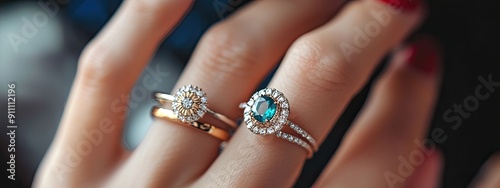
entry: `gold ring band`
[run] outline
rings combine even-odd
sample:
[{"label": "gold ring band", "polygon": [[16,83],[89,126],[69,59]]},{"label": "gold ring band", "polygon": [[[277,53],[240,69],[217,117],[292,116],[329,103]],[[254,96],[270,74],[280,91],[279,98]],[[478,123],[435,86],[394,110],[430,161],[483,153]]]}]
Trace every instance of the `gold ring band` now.
[{"label": "gold ring band", "polygon": [[[225,130],[219,128],[207,123],[197,122],[199,121],[195,121],[188,124],[191,125],[191,126],[209,134],[218,139],[222,141],[227,141],[230,137],[230,133]],[[163,108],[158,106],[154,106],[152,112],[153,117],[164,119],[172,121],[180,122],[178,119],[176,114],[171,110]]]}]

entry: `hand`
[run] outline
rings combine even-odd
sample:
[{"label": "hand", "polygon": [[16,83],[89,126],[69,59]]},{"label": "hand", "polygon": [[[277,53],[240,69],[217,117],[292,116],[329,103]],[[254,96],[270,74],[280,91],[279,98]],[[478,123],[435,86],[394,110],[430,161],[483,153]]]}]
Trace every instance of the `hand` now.
[{"label": "hand", "polygon": [[[175,26],[192,4],[187,0],[144,1],[131,0],[125,2],[105,28],[86,48],[81,57],[77,75],[57,134],[36,176],[35,187],[93,187],[97,186],[122,187],[291,187],[299,174],[307,154],[301,147],[273,136],[256,135],[243,126],[238,129],[222,153],[217,153],[220,141],[209,135],[180,124],[159,119],[154,122],[142,143],[133,151],[125,150],[121,140],[124,115],[110,109],[114,101],[129,93],[138,77],[159,43]],[[341,0],[325,1],[259,1],[250,3],[240,11],[211,28],[204,36],[178,82],[176,88],[189,84],[200,86],[209,97],[210,108],[235,119],[243,115],[237,104],[247,101],[261,81],[277,64],[281,57],[285,57],[268,87],[282,91],[290,102],[290,119],[312,135],[320,145],[348,103],[366,82],[381,59],[412,32],[424,18],[425,6],[418,1],[402,0],[374,0],[352,1],[344,5]],[[390,64],[376,83],[365,107],[346,136],[340,148],[317,182],[317,187],[397,187],[407,185],[418,187],[434,186],[437,181],[439,154],[420,150],[414,140],[423,140],[437,94],[440,80],[439,53],[431,39],[420,38],[395,50]],[[398,171],[401,161],[398,157],[403,156],[406,161],[413,151],[422,152],[423,159],[413,166],[416,170],[402,174]]]},{"label": "hand", "polygon": [[497,152],[496,154],[492,155],[488,161],[484,164],[481,170],[476,178],[472,183],[472,187],[479,188],[492,188],[499,187],[500,185],[500,153]]}]

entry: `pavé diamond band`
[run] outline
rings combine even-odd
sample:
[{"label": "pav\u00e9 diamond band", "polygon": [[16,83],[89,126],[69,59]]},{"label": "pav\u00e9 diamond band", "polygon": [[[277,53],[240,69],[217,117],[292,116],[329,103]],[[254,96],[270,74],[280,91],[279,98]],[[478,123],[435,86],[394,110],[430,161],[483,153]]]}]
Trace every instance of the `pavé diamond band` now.
[{"label": "pav\u00e9 diamond band", "polygon": [[[249,130],[256,134],[267,135],[275,135],[280,138],[296,144],[307,150],[308,154],[308,158],[312,157],[313,151],[317,150],[316,140],[299,126],[291,122],[288,118],[290,112],[288,99],[284,95],[283,93],[275,89],[266,88],[257,92],[250,98],[248,102],[240,104],[240,108],[244,108],[244,122]],[[288,133],[282,132],[284,125],[287,125],[298,134],[301,138]]]}]

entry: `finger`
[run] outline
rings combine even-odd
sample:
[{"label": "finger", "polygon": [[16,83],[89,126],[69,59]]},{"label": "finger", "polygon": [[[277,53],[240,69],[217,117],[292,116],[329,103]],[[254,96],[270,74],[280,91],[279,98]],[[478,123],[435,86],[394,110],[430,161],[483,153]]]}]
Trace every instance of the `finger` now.
[{"label": "finger", "polygon": [[[139,1],[131,0],[124,3],[106,26],[94,40],[88,44],[81,56],[77,73],[58,132],[44,163],[48,168],[41,168],[47,170],[46,176],[39,179],[41,181],[49,180],[56,178],[62,181],[69,172],[73,177],[84,177],[90,179],[94,177],[99,177],[108,172],[119,160],[124,151],[121,140],[122,126],[125,116],[127,103],[122,101],[130,92],[136,80],[163,37],[174,27],[191,5],[191,1],[178,0],[156,1]],[[73,181],[77,185],[83,185],[84,178]],[[90,160],[93,165],[88,165]]]},{"label": "finger", "polygon": [[[300,126],[320,142],[322,141],[345,106],[356,92],[360,89],[381,57],[390,49],[404,38],[418,23],[422,15],[422,9],[418,8],[412,11],[404,11],[399,14],[391,14],[388,5],[375,1],[355,1],[347,4],[335,19],[323,26],[299,38],[291,47],[274,77],[269,87],[282,91],[290,103],[290,114],[289,119]],[[226,149],[208,171],[207,179],[213,181],[228,180],[229,186],[235,186],[239,183],[244,183],[251,187],[257,187],[261,185],[290,187],[299,173],[307,153],[304,149],[286,141],[272,136],[258,136],[244,128],[236,132]],[[353,45],[358,35],[356,27],[364,29],[369,27],[377,27],[377,33],[368,38],[370,42],[356,53],[346,54],[347,60],[343,54],[343,43]],[[372,12],[380,14],[389,20],[383,23],[378,23]],[[228,177],[227,172],[231,172]],[[375,26],[368,25],[379,24]]]},{"label": "finger", "polygon": [[[198,86],[203,89],[207,96],[209,108],[233,119],[241,115],[236,113],[240,102],[249,96],[266,75],[277,63],[291,43],[302,34],[324,23],[333,13],[332,6],[339,1],[325,2],[316,1],[312,2],[298,1],[287,2],[275,1],[257,1],[250,3],[227,19],[213,27],[204,35],[196,49],[193,56],[179,80],[176,88],[190,84]],[[151,161],[158,161],[157,168],[151,168],[141,173],[167,184],[191,182],[198,177],[202,175],[217,156],[219,141],[209,135],[186,126],[181,126],[174,123],[161,120],[156,120],[144,140],[134,153],[126,169],[134,169],[142,167],[144,159]],[[216,125],[221,123],[216,121],[208,123]]]},{"label": "finger", "polygon": [[424,160],[423,164],[415,170],[414,174],[405,182],[407,188],[435,188],[439,187],[439,183],[442,170],[442,165],[443,163],[441,154],[438,152],[434,152]]},{"label": "finger", "polygon": [[480,171],[480,172],[471,185],[471,187],[480,188],[491,188],[500,187],[500,153],[497,153],[492,156],[483,166]]},{"label": "finger", "polygon": [[[366,105],[350,129],[334,158],[327,167],[317,182],[319,186],[332,187],[338,186],[359,187],[400,187],[407,178],[414,173],[414,169],[420,166],[436,149],[432,148],[428,151],[421,148],[426,131],[432,117],[433,110],[439,89],[440,77],[438,52],[435,44],[430,38],[420,38],[415,42],[399,51],[395,54],[389,67],[377,82]],[[359,177],[364,181],[357,181]]]}]

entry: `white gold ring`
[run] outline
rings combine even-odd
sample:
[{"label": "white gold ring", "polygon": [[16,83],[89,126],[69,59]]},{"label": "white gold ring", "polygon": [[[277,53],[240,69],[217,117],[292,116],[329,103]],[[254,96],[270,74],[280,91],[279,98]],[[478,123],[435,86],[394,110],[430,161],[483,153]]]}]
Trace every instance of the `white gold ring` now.
[{"label": "white gold ring", "polygon": [[[290,112],[290,108],[288,100],[284,95],[284,94],[276,89],[266,88],[255,93],[248,102],[240,104],[240,108],[244,108],[244,121],[248,129],[255,134],[266,135],[273,135],[298,145],[307,150],[308,154],[308,158],[312,157],[313,151],[317,151],[317,144],[315,139],[300,127],[289,120],[288,119]],[[287,125],[299,135],[298,137],[288,133],[282,132],[284,125]]]}]

